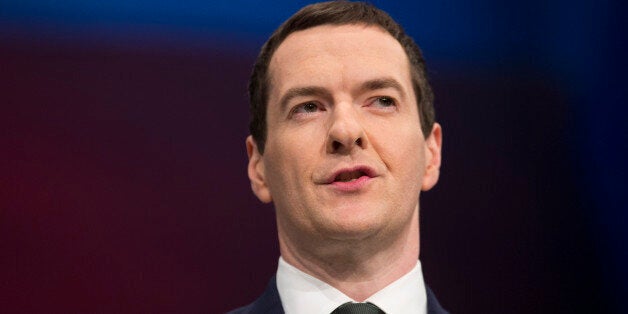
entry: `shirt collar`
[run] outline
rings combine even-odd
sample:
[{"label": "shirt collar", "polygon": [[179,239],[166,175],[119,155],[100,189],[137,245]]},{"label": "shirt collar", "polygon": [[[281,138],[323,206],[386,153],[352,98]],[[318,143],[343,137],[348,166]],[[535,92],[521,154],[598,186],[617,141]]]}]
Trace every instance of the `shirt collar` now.
[{"label": "shirt collar", "polygon": [[[342,304],[353,300],[335,288],[287,263],[284,259],[280,256],[276,278],[277,287],[284,310],[286,314],[300,313],[309,314],[331,313],[337,307]],[[375,304],[388,314],[395,314],[418,313],[425,314],[427,305],[426,296],[420,261],[417,261],[416,266],[409,272],[381,290],[369,297],[366,301]]]}]

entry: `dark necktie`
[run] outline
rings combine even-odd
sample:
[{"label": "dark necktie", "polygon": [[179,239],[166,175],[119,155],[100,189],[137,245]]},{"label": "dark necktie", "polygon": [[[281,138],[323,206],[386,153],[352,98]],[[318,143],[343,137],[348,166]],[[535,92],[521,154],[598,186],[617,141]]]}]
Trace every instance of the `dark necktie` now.
[{"label": "dark necktie", "polygon": [[385,314],[385,312],[375,305],[371,303],[360,303],[348,302],[341,305],[330,314]]}]

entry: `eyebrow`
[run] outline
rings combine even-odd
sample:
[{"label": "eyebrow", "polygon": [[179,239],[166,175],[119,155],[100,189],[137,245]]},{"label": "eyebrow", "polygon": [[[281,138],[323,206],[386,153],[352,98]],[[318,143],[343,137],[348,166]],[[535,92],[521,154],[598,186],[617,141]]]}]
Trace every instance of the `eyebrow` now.
[{"label": "eyebrow", "polygon": [[405,91],[401,84],[396,80],[392,78],[384,77],[386,78],[379,78],[367,81],[362,84],[358,89],[360,92],[377,90],[391,88],[397,90],[402,96],[405,95]]}]

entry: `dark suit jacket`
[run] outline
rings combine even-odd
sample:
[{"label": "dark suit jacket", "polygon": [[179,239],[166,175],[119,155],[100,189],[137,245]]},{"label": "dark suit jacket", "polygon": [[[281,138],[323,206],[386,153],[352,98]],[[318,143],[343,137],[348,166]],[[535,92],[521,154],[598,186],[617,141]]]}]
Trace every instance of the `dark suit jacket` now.
[{"label": "dark suit jacket", "polygon": [[[284,312],[276,285],[275,277],[273,276],[263,294],[254,302],[248,305],[229,312],[228,314],[284,314]],[[443,309],[429,287],[426,287],[427,299],[427,314],[447,314],[448,312]]]}]

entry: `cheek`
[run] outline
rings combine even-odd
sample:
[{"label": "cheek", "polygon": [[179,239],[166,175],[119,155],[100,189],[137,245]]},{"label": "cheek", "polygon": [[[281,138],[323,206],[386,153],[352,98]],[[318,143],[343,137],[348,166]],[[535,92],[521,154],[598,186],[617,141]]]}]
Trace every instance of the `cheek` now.
[{"label": "cheek", "polygon": [[416,185],[420,185],[421,179],[424,173],[425,167],[425,163],[424,152],[420,143],[415,143],[407,146],[403,152],[399,154],[399,158],[401,159],[400,164],[405,177],[409,180],[416,181]]},{"label": "cheek", "polygon": [[312,159],[315,157],[314,145],[304,140],[296,134],[290,134],[290,136],[275,136],[273,141],[267,143],[265,154],[266,164],[266,173],[268,181],[268,185],[273,189],[278,190],[294,190],[298,184],[303,183],[307,176],[309,170],[314,163]]},{"label": "cheek", "polygon": [[405,132],[400,132],[393,136],[395,140],[388,143],[387,148],[382,154],[382,158],[389,168],[392,173],[395,173],[401,184],[408,185],[402,188],[409,188],[415,185],[419,188],[425,168],[425,146],[421,134],[410,129]]}]

